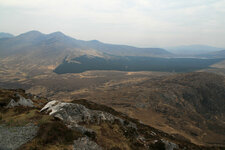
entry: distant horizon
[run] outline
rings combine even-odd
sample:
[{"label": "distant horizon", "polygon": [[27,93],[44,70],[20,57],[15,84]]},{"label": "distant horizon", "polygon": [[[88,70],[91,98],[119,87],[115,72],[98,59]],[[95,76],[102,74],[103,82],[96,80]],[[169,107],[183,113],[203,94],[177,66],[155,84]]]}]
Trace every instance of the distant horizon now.
[{"label": "distant horizon", "polygon": [[158,46],[159,47],[153,46],[148,46],[142,47],[144,46],[138,46],[130,44],[116,43],[110,43],[98,40],[99,39],[92,39],[88,40],[84,39],[81,39],[77,37],[73,37],[70,35],[66,34],[62,31],[58,31],[47,33],[41,32],[43,31],[35,30],[31,30],[17,34],[9,33],[11,32],[0,31],[0,33],[12,34],[14,36],[18,36],[22,34],[30,32],[35,31],[39,32],[43,34],[50,34],[54,33],[59,32],[63,33],[65,35],[78,40],[89,41],[94,41],[94,40],[98,41],[102,43],[110,44],[121,45],[125,45],[134,47],[143,48],[164,48],[162,49],[170,48],[183,47],[188,46],[186,47],[191,46],[204,46],[211,47],[220,48],[222,49],[220,50],[225,49],[225,47],[219,47],[211,45],[203,44],[198,44],[182,45],[178,45],[166,47],[162,47]]}]

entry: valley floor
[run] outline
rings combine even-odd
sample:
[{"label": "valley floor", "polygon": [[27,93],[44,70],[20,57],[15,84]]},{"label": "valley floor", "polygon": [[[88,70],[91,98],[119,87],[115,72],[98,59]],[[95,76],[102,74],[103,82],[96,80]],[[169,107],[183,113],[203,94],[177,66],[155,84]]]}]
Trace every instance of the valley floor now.
[{"label": "valley floor", "polygon": [[[225,123],[224,112],[219,112],[219,114],[214,114],[210,116],[210,120],[206,121],[208,117],[203,115],[204,111],[202,107],[202,112],[196,112],[197,109],[193,103],[185,102],[187,97],[183,97],[186,93],[190,96],[196,92],[197,86],[200,83],[192,83],[195,85],[182,85],[188,83],[189,81],[182,83],[182,81],[190,77],[183,74],[160,72],[132,72],[110,71],[89,71],[77,74],[63,74],[59,75],[52,72],[52,70],[42,68],[44,73],[30,72],[24,71],[20,69],[16,70],[15,67],[10,68],[1,64],[2,68],[0,71],[0,87],[5,88],[21,88],[26,89],[27,93],[31,93],[40,96],[48,97],[50,99],[69,102],[73,100],[77,100],[84,99],[109,106],[132,117],[139,119],[143,123],[150,125],[167,133],[180,136],[181,138],[199,145],[205,145],[209,146],[216,145],[225,146]],[[197,78],[192,80],[207,80],[210,78],[211,82],[209,84],[213,83],[217,84],[217,80],[220,80],[221,76],[225,75],[224,67],[217,69],[207,69],[198,72],[211,72],[219,74],[219,77],[206,74],[197,74]],[[179,113],[185,108],[184,113]],[[219,94],[222,96],[216,98],[221,98],[224,94]],[[179,77],[180,81],[175,80]],[[225,87],[224,84],[219,86]],[[219,88],[216,92],[220,92]],[[194,86],[194,89],[189,87]],[[219,128],[217,130],[212,128]]]}]

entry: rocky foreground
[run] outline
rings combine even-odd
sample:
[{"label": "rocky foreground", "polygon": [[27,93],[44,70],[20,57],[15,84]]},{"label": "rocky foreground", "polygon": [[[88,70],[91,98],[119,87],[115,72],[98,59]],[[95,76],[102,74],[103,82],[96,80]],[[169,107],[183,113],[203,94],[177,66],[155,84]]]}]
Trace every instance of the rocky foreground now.
[{"label": "rocky foreground", "polygon": [[102,150],[106,149],[117,150],[132,150],[130,149],[139,150],[154,150],[163,149],[167,150],[186,149],[224,149],[221,147],[204,147],[195,145],[189,142],[189,141],[178,136],[172,136],[141,123],[137,120],[131,118],[108,107],[84,100],[75,100],[70,103],[67,102],[53,101],[29,94],[26,94],[24,90],[10,90],[0,89],[0,150],[29,149],[38,149],[42,150],[47,149],[55,149],[92,150]]}]

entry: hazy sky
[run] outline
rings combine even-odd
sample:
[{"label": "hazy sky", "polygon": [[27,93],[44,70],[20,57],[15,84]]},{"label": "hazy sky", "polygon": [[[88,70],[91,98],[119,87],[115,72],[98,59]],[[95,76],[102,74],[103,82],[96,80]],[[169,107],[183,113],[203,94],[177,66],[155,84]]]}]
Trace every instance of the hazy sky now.
[{"label": "hazy sky", "polygon": [[225,47],[225,0],[0,0],[0,32],[8,32],[16,35],[31,30],[38,30],[44,33],[59,31],[78,39],[89,40],[96,39],[104,42],[122,44],[126,44],[144,47],[163,47],[179,45],[200,44],[204,44],[221,47]]}]

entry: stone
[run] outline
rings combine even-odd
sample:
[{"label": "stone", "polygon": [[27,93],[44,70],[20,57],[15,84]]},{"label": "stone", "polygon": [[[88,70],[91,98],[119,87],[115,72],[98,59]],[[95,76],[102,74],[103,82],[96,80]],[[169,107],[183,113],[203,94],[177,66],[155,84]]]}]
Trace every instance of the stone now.
[{"label": "stone", "polygon": [[162,139],[161,140],[165,145],[165,150],[172,150],[177,149],[180,147],[178,145],[172,142]]},{"label": "stone", "polygon": [[102,150],[102,149],[98,144],[93,141],[92,141],[87,137],[81,137],[83,138],[79,138],[79,139],[74,141],[74,150]]},{"label": "stone", "polygon": [[106,121],[115,122],[113,121],[117,118],[116,117],[106,112],[99,111],[95,110],[91,110],[82,105],[79,104],[67,103],[55,101],[52,101],[48,103],[41,109],[41,112],[45,111],[51,115],[62,120],[63,121],[69,124],[78,124],[79,122],[92,123],[101,123],[102,121]]},{"label": "stone", "polygon": [[8,108],[12,108],[18,106],[33,107],[34,107],[33,101],[29,99],[27,99],[22,96],[18,94],[15,96],[19,97],[19,100],[17,102],[13,99],[11,99],[9,103],[6,107]]}]

